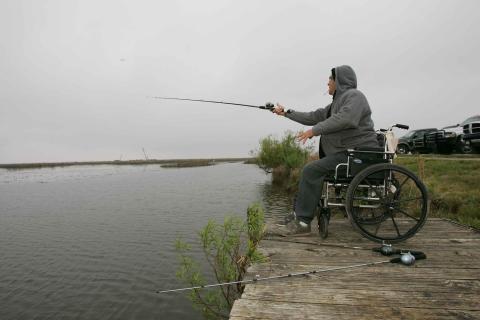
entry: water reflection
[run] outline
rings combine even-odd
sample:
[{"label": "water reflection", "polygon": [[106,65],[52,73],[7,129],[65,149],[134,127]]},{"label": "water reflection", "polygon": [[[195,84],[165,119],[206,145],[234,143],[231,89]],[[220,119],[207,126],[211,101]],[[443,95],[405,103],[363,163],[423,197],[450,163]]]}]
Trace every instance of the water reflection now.
[{"label": "water reflection", "polygon": [[265,209],[265,218],[276,223],[283,223],[284,216],[292,210],[293,206],[293,197],[285,192],[283,187],[269,183],[266,183],[262,185],[261,191],[263,196],[262,203]]}]

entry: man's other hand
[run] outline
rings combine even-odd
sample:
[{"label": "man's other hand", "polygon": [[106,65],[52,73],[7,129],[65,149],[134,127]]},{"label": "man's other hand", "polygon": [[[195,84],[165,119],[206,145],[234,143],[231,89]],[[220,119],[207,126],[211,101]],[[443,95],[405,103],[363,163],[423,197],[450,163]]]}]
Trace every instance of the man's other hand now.
[{"label": "man's other hand", "polygon": [[303,143],[304,145],[306,141],[314,136],[312,129],[310,129],[304,132],[299,132],[297,135],[297,140]]}]

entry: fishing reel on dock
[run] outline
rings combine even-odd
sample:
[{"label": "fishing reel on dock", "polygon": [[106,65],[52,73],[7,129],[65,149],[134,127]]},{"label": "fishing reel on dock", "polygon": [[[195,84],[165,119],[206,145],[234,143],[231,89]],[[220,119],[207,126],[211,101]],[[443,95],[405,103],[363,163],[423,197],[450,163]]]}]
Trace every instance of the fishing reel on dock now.
[{"label": "fishing reel on dock", "polygon": [[389,262],[396,263],[400,263],[404,265],[410,266],[414,264],[418,260],[426,259],[426,255],[424,252],[411,250],[402,249],[398,249],[389,244],[383,244],[382,247],[372,249],[373,251],[378,252],[385,256],[400,255],[400,257],[394,258]]}]

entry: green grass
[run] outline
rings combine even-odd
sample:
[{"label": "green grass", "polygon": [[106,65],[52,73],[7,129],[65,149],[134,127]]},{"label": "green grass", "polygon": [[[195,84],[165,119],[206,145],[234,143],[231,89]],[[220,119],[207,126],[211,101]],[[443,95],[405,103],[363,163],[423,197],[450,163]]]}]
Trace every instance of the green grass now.
[{"label": "green grass", "polygon": [[442,217],[451,219],[476,228],[480,228],[480,160],[447,159],[438,159],[430,157],[416,157],[406,156],[395,159],[395,163],[407,167],[418,175],[419,162],[424,161],[424,170],[422,179],[428,190],[431,202],[430,211],[430,216]]}]

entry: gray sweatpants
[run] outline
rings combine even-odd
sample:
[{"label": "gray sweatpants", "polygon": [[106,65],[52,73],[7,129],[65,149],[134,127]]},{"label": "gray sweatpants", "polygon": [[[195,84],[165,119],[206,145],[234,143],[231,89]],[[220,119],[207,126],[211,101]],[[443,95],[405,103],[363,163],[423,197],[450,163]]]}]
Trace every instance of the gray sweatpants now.
[{"label": "gray sweatpants", "polygon": [[309,223],[313,220],[316,207],[317,207],[321,198],[324,180],[325,176],[334,173],[336,166],[340,163],[345,163],[347,159],[346,151],[325,156],[318,160],[308,163],[303,169],[300,180],[298,192],[295,205],[295,212],[297,217],[302,221]]}]

